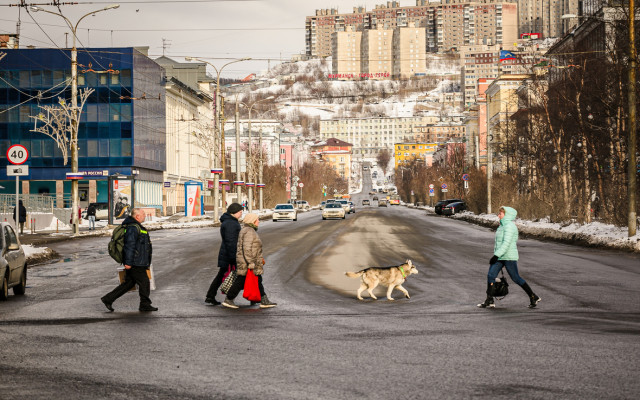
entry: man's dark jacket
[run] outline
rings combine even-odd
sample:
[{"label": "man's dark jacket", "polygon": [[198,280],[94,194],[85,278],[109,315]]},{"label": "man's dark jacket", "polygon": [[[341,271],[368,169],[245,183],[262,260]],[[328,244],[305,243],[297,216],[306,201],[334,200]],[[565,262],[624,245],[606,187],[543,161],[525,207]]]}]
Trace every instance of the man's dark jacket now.
[{"label": "man's dark jacket", "polygon": [[95,216],[96,214],[96,207],[94,205],[90,205],[87,210],[86,216]]},{"label": "man's dark jacket", "polygon": [[222,241],[218,258],[218,266],[221,268],[225,268],[231,265],[236,265],[236,257],[238,237],[241,227],[237,219],[225,212],[220,218],[221,224],[220,230]]},{"label": "man's dark jacket", "polygon": [[123,251],[124,255],[124,260],[123,264],[126,265],[141,267],[148,267],[151,265],[152,253],[152,245],[147,229],[131,216],[128,216],[123,222],[122,224],[127,226],[124,238],[124,247]]},{"label": "man's dark jacket", "polygon": [[[22,202],[22,200],[20,200],[18,210],[19,208],[19,220],[17,220],[17,222],[22,223],[26,222],[27,211]],[[13,211],[14,221],[16,221],[16,210],[14,206],[14,213]]]}]

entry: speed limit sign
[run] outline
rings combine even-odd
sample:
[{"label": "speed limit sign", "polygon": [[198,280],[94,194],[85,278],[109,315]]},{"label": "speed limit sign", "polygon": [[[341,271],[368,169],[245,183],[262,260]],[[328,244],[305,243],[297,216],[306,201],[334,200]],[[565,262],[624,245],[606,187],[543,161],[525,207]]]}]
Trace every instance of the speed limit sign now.
[{"label": "speed limit sign", "polygon": [[13,164],[18,165],[22,164],[26,162],[28,158],[28,150],[22,145],[11,145],[7,151],[7,158],[9,162]]}]

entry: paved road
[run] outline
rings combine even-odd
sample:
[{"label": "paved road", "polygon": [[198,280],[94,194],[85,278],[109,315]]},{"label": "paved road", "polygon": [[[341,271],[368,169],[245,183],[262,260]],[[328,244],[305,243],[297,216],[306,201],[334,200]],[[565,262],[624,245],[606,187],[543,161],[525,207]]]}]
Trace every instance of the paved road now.
[{"label": "paved road", "polygon": [[[214,264],[220,243],[218,228],[152,231],[158,289],[151,295],[160,312],[144,315],[137,312],[137,295],[131,292],[115,303],[116,313],[107,313],[98,298],[116,285],[114,266],[106,252],[107,237],[51,245],[65,258],[59,262],[30,268],[27,295],[0,303],[0,398],[118,398],[330,399],[521,398],[636,398],[640,390],[640,311],[639,254],[588,249],[532,240],[520,241],[521,273],[543,300],[538,309],[528,310],[526,296],[516,285],[494,311],[474,307],[484,296],[487,262],[491,255],[493,232],[485,228],[407,208],[360,207],[344,220],[322,221],[319,210],[301,214],[297,222],[264,222],[259,229],[266,253],[265,288],[278,307],[261,311],[242,299],[240,311],[203,305],[204,295],[216,270]],[[356,301],[358,282],[340,273],[370,265],[396,265],[409,257],[421,271],[404,285],[413,297],[408,301],[395,292],[396,301]]]}]

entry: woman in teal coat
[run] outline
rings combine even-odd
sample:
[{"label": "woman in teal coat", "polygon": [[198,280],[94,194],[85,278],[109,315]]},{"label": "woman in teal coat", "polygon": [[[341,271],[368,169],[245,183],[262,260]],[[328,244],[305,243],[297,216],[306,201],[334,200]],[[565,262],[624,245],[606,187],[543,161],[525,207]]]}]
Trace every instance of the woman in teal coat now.
[{"label": "woman in teal coat", "polygon": [[489,262],[490,266],[488,274],[487,292],[487,297],[484,302],[477,305],[483,308],[489,307],[491,308],[495,307],[493,296],[493,286],[498,273],[505,267],[511,279],[523,289],[529,297],[530,301],[529,308],[534,308],[541,299],[541,298],[534,293],[524,279],[519,275],[517,266],[518,254],[517,248],[518,232],[515,222],[517,211],[510,207],[501,207],[498,214],[500,224],[496,232],[496,235],[493,255]]}]

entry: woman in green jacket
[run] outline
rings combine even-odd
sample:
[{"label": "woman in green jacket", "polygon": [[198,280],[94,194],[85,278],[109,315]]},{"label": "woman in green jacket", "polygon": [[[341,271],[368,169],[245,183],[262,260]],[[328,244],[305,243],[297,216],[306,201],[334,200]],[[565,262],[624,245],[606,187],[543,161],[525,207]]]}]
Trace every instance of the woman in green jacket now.
[{"label": "woman in green jacket", "polygon": [[493,296],[493,286],[498,273],[505,267],[511,279],[523,289],[529,297],[530,301],[529,308],[534,308],[541,299],[541,298],[534,293],[524,279],[520,277],[517,266],[518,254],[517,248],[518,232],[515,222],[517,211],[510,207],[501,207],[498,214],[500,224],[496,232],[496,235],[493,255],[489,262],[490,266],[488,274],[487,292],[487,297],[485,301],[476,306],[484,308],[488,307],[493,308],[495,307]]}]

